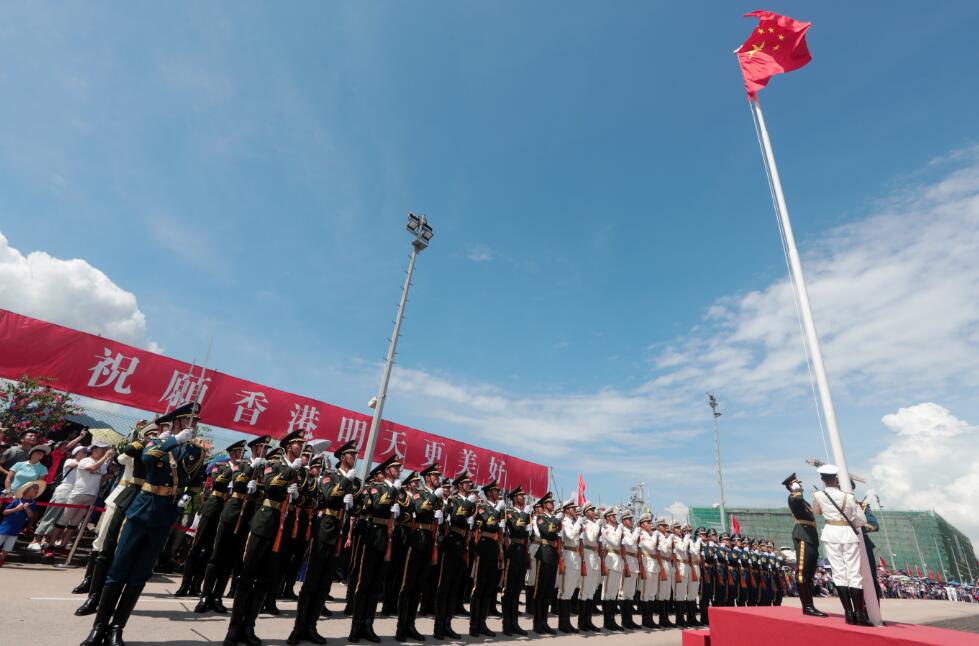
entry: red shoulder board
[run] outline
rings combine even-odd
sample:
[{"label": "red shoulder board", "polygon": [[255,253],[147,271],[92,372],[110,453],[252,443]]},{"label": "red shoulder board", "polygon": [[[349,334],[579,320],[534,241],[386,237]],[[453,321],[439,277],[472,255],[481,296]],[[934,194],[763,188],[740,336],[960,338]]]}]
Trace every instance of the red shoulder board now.
[{"label": "red shoulder board", "polygon": [[544,522],[544,521],[543,517],[538,516],[537,521],[538,524],[543,524]]},{"label": "red shoulder board", "polygon": [[375,487],[372,487],[371,490],[371,494],[376,494],[378,491],[379,490]]},{"label": "red shoulder board", "polygon": [[418,499],[420,498],[420,494],[418,493],[414,493],[413,497],[414,499]]}]

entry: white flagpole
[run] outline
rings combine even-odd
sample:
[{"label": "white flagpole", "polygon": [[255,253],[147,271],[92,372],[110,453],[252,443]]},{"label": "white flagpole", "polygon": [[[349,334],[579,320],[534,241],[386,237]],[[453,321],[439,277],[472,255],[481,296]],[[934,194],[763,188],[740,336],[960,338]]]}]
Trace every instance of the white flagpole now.
[{"label": "white flagpole", "polygon": [[[796,245],[774,155],[759,100],[755,98],[749,101],[759,128],[765,163],[771,180],[777,214],[782,226],[794,290],[797,298],[804,331],[805,340],[809,353],[835,462],[840,471],[840,488],[847,493],[853,491],[822,356],[812,310],[805,282],[799,254]],[[875,625],[882,625],[880,607],[873,584],[866,546],[861,534],[859,543],[864,596],[870,621]]]}]

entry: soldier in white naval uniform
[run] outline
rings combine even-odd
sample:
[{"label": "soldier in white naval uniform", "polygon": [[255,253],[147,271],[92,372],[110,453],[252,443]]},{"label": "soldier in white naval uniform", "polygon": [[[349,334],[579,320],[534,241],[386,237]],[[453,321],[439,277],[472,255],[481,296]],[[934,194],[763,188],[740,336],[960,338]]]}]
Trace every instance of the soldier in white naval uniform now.
[{"label": "soldier in white naval uniform", "polygon": [[688,554],[690,573],[687,588],[687,626],[704,625],[703,617],[699,621],[696,614],[699,603],[701,583],[703,575],[702,564],[703,534],[693,535],[693,528],[688,524],[683,527],[684,536],[689,538],[688,544]]},{"label": "soldier in white naval uniform", "polygon": [[847,624],[872,625],[868,618],[862,590],[863,581],[860,569],[860,556],[859,543],[864,538],[856,532],[867,522],[863,510],[852,493],[845,493],[839,488],[838,469],[835,465],[827,464],[820,467],[818,471],[825,485],[825,490],[813,492],[813,512],[822,515],[826,523],[819,537],[832,568],[832,577],[844,609]]},{"label": "soldier in white naval uniform", "polygon": [[601,539],[607,550],[605,557],[606,574],[602,586],[602,593],[603,627],[610,631],[618,631],[624,628],[616,623],[615,616],[618,605],[618,596],[622,582],[624,565],[622,545],[623,526],[616,522],[616,509],[612,507],[604,511],[604,519],[605,523],[601,530]]},{"label": "soldier in white naval uniform", "polygon": [[582,548],[582,555],[584,559],[584,577],[580,583],[579,600],[578,629],[584,632],[597,632],[601,630],[591,621],[595,606],[594,596],[601,581],[601,561],[599,553],[599,540],[604,522],[598,518],[598,513],[593,503],[586,501],[582,509],[584,521],[581,534]]},{"label": "soldier in white naval uniform", "polygon": [[579,516],[574,496],[564,503],[562,510],[563,514],[560,536],[563,553],[564,572],[559,575],[558,590],[559,621],[558,630],[564,633],[579,633],[578,629],[571,625],[570,619],[571,601],[575,591],[579,587],[581,580],[581,562],[578,550],[584,519]]},{"label": "soldier in white naval uniform", "polygon": [[645,575],[643,579],[640,600],[641,623],[644,628],[657,628],[653,620],[653,616],[661,573],[665,575],[660,566],[657,545],[657,532],[652,529],[652,517],[648,513],[641,516],[639,522],[638,545],[641,553],[642,563],[640,567],[644,568]]},{"label": "soldier in white naval uniform", "polygon": [[623,565],[621,592],[622,628],[627,629],[635,629],[640,627],[634,621],[633,617],[634,611],[634,599],[638,583],[642,578],[643,574],[638,559],[638,547],[639,529],[633,527],[634,520],[631,512],[627,510],[621,514],[622,537],[621,542],[622,548],[621,552],[626,556]]},{"label": "soldier in white naval uniform", "polygon": [[682,524],[675,521],[672,525],[673,557],[672,564],[674,568],[674,593],[671,607],[676,616],[676,625],[680,627],[687,627],[684,614],[687,598],[687,589],[690,578],[690,571],[688,559],[690,536],[682,532]]},{"label": "soldier in white naval uniform", "polygon": [[672,596],[674,572],[672,564],[674,537],[668,532],[669,522],[663,517],[657,520],[656,541],[657,560],[660,570],[658,581],[658,588],[655,602],[659,617],[659,627],[664,628],[671,628],[676,626],[669,619],[669,610]]}]

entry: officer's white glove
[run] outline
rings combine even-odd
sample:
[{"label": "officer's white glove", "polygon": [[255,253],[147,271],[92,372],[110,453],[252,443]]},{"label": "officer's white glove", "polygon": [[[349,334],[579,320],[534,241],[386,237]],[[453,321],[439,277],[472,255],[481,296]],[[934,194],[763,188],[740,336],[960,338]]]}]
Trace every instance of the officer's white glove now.
[{"label": "officer's white glove", "polygon": [[188,494],[184,494],[180,499],[177,505],[179,509],[180,508],[185,508],[190,501],[192,497]]},{"label": "officer's white glove", "polygon": [[250,464],[254,468],[263,467],[266,463],[265,458],[260,457],[256,457],[252,459]]},{"label": "officer's white glove", "polygon": [[556,519],[560,521],[562,521],[564,518],[564,513],[565,512],[561,511],[556,514]]},{"label": "officer's white glove", "polygon": [[473,503],[477,502],[477,497],[475,493],[471,493],[467,498],[469,502]]},{"label": "officer's white glove", "polygon": [[296,483],[292,483],[287,489],[289,496],[290,501],[294,500],[298,498],[298,486]]},{"label": "officer's white glove", "polygon": [[398,489],[400,489],[402,485],[402,481],[399,479],[395,479],[392,484],[393,488]]},{"label": "officer's white glove", "polygon": [[182,445],[188,442],[193,439],[193,435],[194,431],[188,428],[181,431],[176,435],[174,437],[177,443]]},{"label": "officer's white glove", "polygon": [[290,464],[291,468],[295,469],[299,469],[302,465],[302,458],[300,457],[301,458],[297,458]]},{"label": "officer's white glove", "polygon": [[391,507],[391,513],[393,518],[397,518],[400,514],[400,505],[396,503]]},{"label": "officer's white glove", "polygon": [[444,488],[439,487],[435,492],[438,497],[444,500],[446,498],[447,494],[447,493]]},{"label": "officer's white glove", "polygon": [[343,502],[348,510],[353,507],[353,498],[352,494],[348,493],[343,497]]},{"label": "officer's white glove", "polygon": [[467,518],[467,522],[471,530],[473,528],[475,519],[473,519],[475,518],[471,516]]},{"label": "officer's white glove", "polygon": [[164,431],[158,435],[158,440],[163,441],[167,440],[171,436],[171,432],[169,430],[165,430],[167,431]]},{"label": "officer's white glove", "polygon": [[575,521],[575,525],[577,528],[581,528],[583,526],[584,522],[584,517],[579,516]]},{"label": "officer's white glove", "polygon": [[233,492],[233,481],[228,483],[227,491],[230,493]]},{"label": "officer's white glove", "polygon": [[505,508],[505,503],[503,500],[499,500],[501,501],[498,501],[495,507],[496,511],[503,511]]},{"label": "officer's white glove", "polygon": [[253,479],[247,483],[247,493],[252,494],[256,493],[258,486],[257,481]]},{"label": "officer's white glove", "polygon": [[438,524],[442,524],[444,519],[444,515],[442,510],[441,509],[434,511],[434,517],[435,519]]},{"label": "officer's white glove", "polygon": [[356,475],[354,469],[350,469],[345,475],[345,476],[348,480],[353,481],[356,477]]}]

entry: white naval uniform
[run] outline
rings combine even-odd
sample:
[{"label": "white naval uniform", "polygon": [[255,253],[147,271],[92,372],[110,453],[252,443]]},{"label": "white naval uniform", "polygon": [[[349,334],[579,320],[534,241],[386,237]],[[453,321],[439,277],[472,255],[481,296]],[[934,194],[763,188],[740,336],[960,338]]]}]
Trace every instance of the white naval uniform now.
[{"label": "white naval uniform", "polygon": [[571,600],[575,591],[581,583],[581,563],[578,548],[582,527],[577,521],[565,516],[562,521],[561,538],[565,570],[564,574],[558,576],[558,600]]},{"label": "white naval uniform", "polygon": [[639,548],[642,552],[643,564],[646,574],[641,591],[641,601],[655,601],[658,590],[658,580],[660,569],[659,563],[656,557],[657,553],[657,540],[658,534],[655,530],[648,532],[644,530],[640,530],[638,541]]},{"label": "white naval uniform", "polygon": [[124,466],[124,471],[119,483],[105,500],[105,511],[101,514],[96,530],[97,534],[92,544],[92,551],[101,551],[107,538],[107,531],[115,514],[119,512],[115,504],[115,500],[126,488],[133,477],[134,465],[134,459],[127,454],[120,454],[117,458],[117,462]]},{"label": "white naval uniform", "polygon": [[536,586],[537,576],[537,562],[536,555],[540,545],[536,542],[540,537],[539,532],[537,528],[536,517],[532,516],[530,522],[530,526],[531,532],[529,536],[530,541],[528,547],[528,563],[527,574],[525,580],[525,585],[532,587]]},{"label": "white naval uniform", "polygon": [[701,579],[703,575],[702,558],[703,541],[698,538],[689,542],[688,546],[689,550],[690,568],[690,579],[687,584],[687,590],[686,599],[693,601],[698,600],[700,591]]},{"label": "white naval uniform", "polygon": [[679,537],[673,534],[673,554],[679,576],[674,576],[673,580],[675,584],[674,593],[673,597],[675,601],[687,601],[687,590],[690,578],[690,567],[688,562],[689,556],[689,544],[692,542],[689,535],[684,535]]},{"label": "white naval uniform", "polygon": [[602,522],[586,520],[582,528],[581,537],[586,569],[586,574],[581,584],[580,599],[585,600],[592,599],[598,586],[602,582],[601,571],[601,562],[599,554],[599,540],[601,533]]},{"label": "white naval uniform", "polygon": [[605,562],[607,573],[603,583],[602,596],[603,600],[617,600],[623,578],[623,560],[620,552],[624,528],[621,524],[614,527],[607,524],[601,529],[601,537],[608,551],[605,556]]},{"label": "white naval uniform", "polygon": [[855,526],[859,528],[866,524],[866,518],[853,493],[845,493],[837,487],[826,487],[825,491],[818,491],[813,494],[813,512],[822,515],[826,523],[821,532],[820,541],[831,564],[833,582],[838,587],[862,588],[862,578],[860,570],[860,559],[859,542],[864,538],[857,535],[833,504],[827,498],[828,494]]},{"label": "white naval uniform", "polygon": [[669,533],[664,534],[656,530],[656,544],[657,552],[660,558],[662,571],[665,572],[666,576],[658,575],[658,589],[656,595],[656,599],[662,601],[669,601],[673,590],[674,574],[672,559],[675,537]]},{"label": "white naval uniform", "polygon": [[621,543],[624,548],[630,577],[625,576],[625,572],[623,568],[621,589],[622,599],[628,601],[632,601],[639,581],[641,581],[637,551],[639,549],[638,545],[639,529],[631,530],[625,529],[623,525],[623,531],[621,539]]}]

